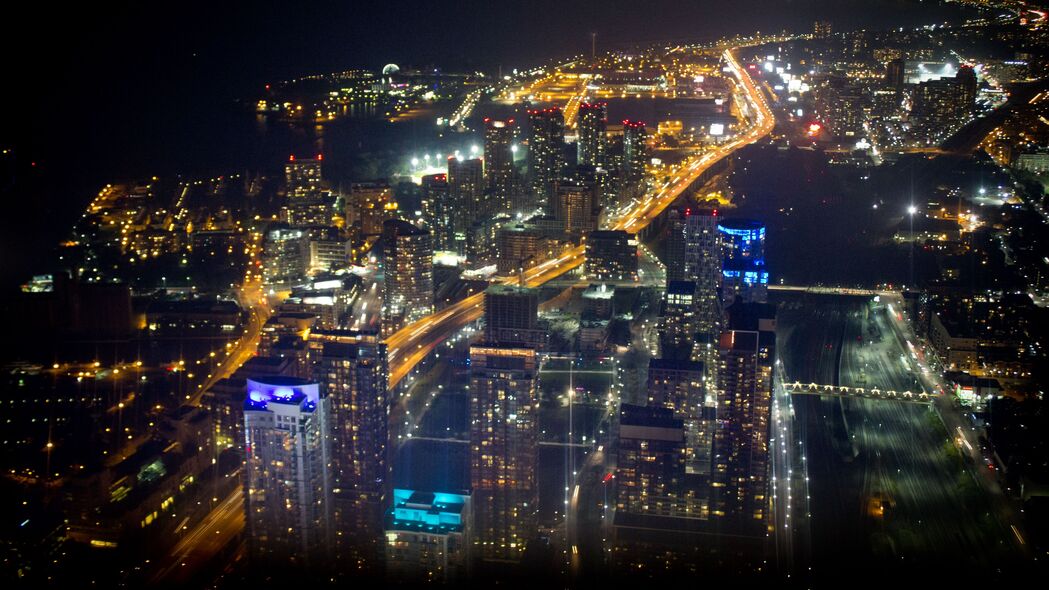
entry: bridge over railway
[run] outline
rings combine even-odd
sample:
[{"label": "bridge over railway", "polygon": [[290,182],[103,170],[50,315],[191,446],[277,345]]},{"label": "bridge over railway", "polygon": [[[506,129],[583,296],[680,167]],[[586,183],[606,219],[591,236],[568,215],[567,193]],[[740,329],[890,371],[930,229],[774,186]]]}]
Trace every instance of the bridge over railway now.
[{"label": "bridge over railway", "polygon": [[791,394],[803,394],[824,396],[828,395],[833,396],[888,400],[928,404],[932,402],[934,395],[923,391],[900,391],[875,387],[856,387],[810,383],[806,384],[797,381],[783,384],[784,390]]}]

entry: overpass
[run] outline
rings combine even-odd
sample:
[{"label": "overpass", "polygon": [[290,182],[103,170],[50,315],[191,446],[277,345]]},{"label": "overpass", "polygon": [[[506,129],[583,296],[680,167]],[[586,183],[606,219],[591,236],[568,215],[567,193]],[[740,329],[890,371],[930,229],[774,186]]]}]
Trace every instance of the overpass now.
[{"label": "overpass", "polygon": [[840,287],[815,285],[769,285],[767,289],[770,291],[793,292],[802,292],[816,294],[835,295],[868,296],[897,297],[901,294],[897,291],[860,288]]},{"label": "overpass", "polygon": [[892,390],[875,387],[854,387],[812,383],[806,384],[796,382],[783,384],[784,390],[791,394],[802,394],[824,396],[832,396],[887,400],[927,404],[931,403],[934,396],[924,391],[917,392]]}]

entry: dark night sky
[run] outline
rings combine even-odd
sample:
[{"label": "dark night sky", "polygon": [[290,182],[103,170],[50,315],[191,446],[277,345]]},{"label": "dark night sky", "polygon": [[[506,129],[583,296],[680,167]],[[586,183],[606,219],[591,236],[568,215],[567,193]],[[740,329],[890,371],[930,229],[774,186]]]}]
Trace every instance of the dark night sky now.
[{"label": "dark night sky", "polygon": [[[598,50],[654,40],[707,38],[728,32],[809,29],[816,18],[831,19],[839,29],[878,27],[928,21],[935,5],[904,0],[711,0],[491,1],[273,2],[268,0],[187,2],[90,2],[67,6],[56,3],[22,3],[18,16],[0,22],[0,52],[5,83],[0,96],[0,147],[16,149],[17,159],[7,158],[0,167],[0,194],[7,213],[0,216],[0,290],[35,269],[100,184],[142,173],[143,161],[153,156],[154,145],[177,140],[178,130],[236,98],[253,97],[264,83],[301,74],[360,67],[377,68],[388,62],[417,66],[438,65],[448,70],[530,66],[552,58],[589,51],[590,31],[598,32]],[[154,163],[164,171],[180,162]]]}]

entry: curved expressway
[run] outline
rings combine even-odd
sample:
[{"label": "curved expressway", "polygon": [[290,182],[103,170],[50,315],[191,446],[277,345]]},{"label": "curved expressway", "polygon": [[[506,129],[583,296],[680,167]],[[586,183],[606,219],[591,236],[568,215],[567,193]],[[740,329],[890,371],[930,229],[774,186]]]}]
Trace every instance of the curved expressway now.
[{"label": "curved expressway", "polygon": [[[741,147],[754,143],[771,132],[774,125],[774,117],[761,91],[730,52],[726,50],[724,59],[743,89],[746,100],[754,107],[755,119],[742,135],[712,151],[686,162],[673,177],[671,184],[646,198],[616,223],[613,228],[635,233],[648,225],[684,192],[706,170]],[[421,361],[447,337],[483,316],[483,293],[478,293],[462,300],[438,312],[405,327],[387,338],[389,369],[389,387],[395,386]],[[566,251],[559,257],[540,264],[524,272],[524,282],[531,287],[538,286],[581,265],[584,259],[584,246],[577,246]],[[518,283],[518,277],[505,277],[499,280],[505,283]]]}]

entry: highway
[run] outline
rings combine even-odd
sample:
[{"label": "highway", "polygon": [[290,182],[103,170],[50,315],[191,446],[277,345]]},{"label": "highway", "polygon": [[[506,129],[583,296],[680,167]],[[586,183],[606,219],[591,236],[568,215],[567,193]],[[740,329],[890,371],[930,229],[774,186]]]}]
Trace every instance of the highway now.
[{"label": "highway", "polygon": [[245,514],[242,486],[236,486],[234,490],[203,518],[199,524],[188,530],[184,527],[174,534],[183,535],[169,553],[160,560],[157,571],[151,581],[152,584],[174,585],[192,580],[193,577],[243,531],[245,523]]},{"label": "highway", "polygon": [[[707,169],[744,146],[754,143],[770,133],[774,125],[774,117],[761,91],[730,52],[726,50],[724,58],[733,74],[739,81],[748,101],[754,106],[755,119],[745,131],[733,140],[699,156],[685,160],[672,178],[670,183],[644,199],[613,224],[613,229],[624,230],[636,233],[652,222],[699,178]],[[478,293],[403,328],[387,338],[390,388],[396,386],[421,361],[447,337],[483,316],[483,293]],[[581,265],[584,258],[584,247],[576,246],[565,251],[557,258],[549,260],[527,270],[523,274],[525,283],[534,288]],[[515,283],[518,277],[501,277],[498,282]]]}]

